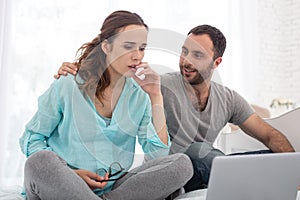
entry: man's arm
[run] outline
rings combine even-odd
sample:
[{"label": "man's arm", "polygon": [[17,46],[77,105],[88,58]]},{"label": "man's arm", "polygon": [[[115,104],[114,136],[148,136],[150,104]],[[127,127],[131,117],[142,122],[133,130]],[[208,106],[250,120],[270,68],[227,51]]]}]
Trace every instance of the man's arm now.
[{"label": "man's arm", "polygon": [[252,114],[247,120],[240,125],[240,127],[244,132],[260,141],[270,149],[274,152],[292,152],[296,151],[294,149],[286,137],[280,132],[274,128],[266,122],[256,114]]}]

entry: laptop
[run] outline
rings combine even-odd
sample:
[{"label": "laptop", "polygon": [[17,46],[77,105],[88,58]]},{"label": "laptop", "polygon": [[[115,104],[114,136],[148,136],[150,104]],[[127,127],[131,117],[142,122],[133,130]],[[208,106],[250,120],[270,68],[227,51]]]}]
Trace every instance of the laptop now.
[{"label": "laptop", "polygon": [[239,155],[216,157],[213,161],[209,182],[207,190],[199,190],[187,193],[176,199],[220,200],[296,200],[297,196],[298,188],[300,184],[300,153],[274,153],[272,154]]},{"label": "laptop", "polygon": [[296,200],[298,188],[300,184],[300,153],[272,153],[274,154],[244,155],[228,156],[215,158],[213,162],[212,169],[209,181],[206,200],[218,200],[222,199],[239,200],[253,200]]}]

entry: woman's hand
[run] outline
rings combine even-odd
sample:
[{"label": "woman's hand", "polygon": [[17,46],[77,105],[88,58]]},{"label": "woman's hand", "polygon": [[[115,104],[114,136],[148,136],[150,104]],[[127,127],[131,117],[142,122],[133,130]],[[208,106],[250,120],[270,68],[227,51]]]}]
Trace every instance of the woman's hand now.
[{"label": "woman's hand", "polygon": [[[149,94],[150,98],[152,97],[150,96],[156,96],[161,95],[160,82],[160,75],[153,70],[151,68],[148,64],[149,63],[141,63],[140,65],[136,66],[136,69],[140,68],[144,68],[138,74],[133,76],[132,78],[138,83],[145,92]],[[142,80],[137,76],[144,75],[145,75],[145,78]]]},{"label": "woman's hand", "polygon": [[[163,97],[161,92],[160,81],[160,75],[151,69],[149,65],[146,63],[142,63],[136,67],[136,69],[141,68],[145,68],[137,74],[133,76],[133,78],[149,96],[151,101],[152,109],[152,121],[158,136],[162,142],[166,145],[168,145],[168,134],[166,126],[166,118],[164,112]],[[142,75],[143,73],[145,77],[142,81],[138,76]]]},{"label": "woman's hand", "polygon": [[107,172],[104,177],[102,177],[98,175],[97,174],[87,170],[80,169],[78,170],[74,170],[77,175],[79,176],[88,184],[91,189],[96,189],[98,188],[103,189],[107,184],[107,182],[100,182],[103,180],[107,180],[109,179],[108,174]]},{"label": "woman's hand", "polygon": [[59,78],[61,75],[66,76],[68,75],[68,73],[75,75],[76,75],[78,70],[77,66],[73,63],[67,62],[63,62],[63,63],[60,67],[56,75],[54,75],[55,80],[56,79],[60,79]]}]

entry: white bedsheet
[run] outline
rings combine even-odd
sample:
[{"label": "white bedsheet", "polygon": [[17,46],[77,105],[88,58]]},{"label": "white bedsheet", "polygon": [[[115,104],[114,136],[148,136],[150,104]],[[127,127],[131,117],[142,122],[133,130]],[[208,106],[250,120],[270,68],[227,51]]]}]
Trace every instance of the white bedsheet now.
[{"label": "white bedsheet", "polygon": [[[24,199],[21,194],[22,188],[21,186],[1,186],[0,189],[0,200],[24,200]],[[176,198],[176,200],[205,200],[206,192],[206,190],[196,190],[198,191],[194,191],[187,193],[183,194]],[[300,200],[300,193],[299,191],[296,200]]]},{"label": "white bedsheet", "polygon": [[[181,195],[174,199],[177,200],[205,200],[206,198],[206,194],[207,190],[205,189],[201,189],[203,190],[198,190],[187,193]],[[300,192],[299,190],[297,196],[296,200],[300,200]]]},{"label": "white bedsheet", "polygon": [[24,200],[23,196],[21,195],[22,187],[20,186],[0,186],[0,200]]}]

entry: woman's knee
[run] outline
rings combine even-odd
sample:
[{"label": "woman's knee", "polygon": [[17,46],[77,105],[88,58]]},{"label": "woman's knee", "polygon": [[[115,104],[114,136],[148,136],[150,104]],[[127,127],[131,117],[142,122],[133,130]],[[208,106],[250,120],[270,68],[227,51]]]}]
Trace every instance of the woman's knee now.
[{"label": "woman's knee", "polygon": [[34,171],[39,170],[43,168],[42,166],[45,166],[45,164],[51,162],[51,160],[56,159],[57,159],[57,155],[54,152],[46,150],[42,150],[35,153],[28,157],[28,158],[25,163],[25,171],[32,170]]},{"label": "woman's knee", "polygon": [[174,153],[174,157],[176,155],[177,158],[174,162],[174,164],[176,168],[176,170],[179,176],[181,176],[183,180],[187,181],[192,177],[194,172],[192,163],[189,157],[185,154],[181,153],[179,153],[175,154]]}]

